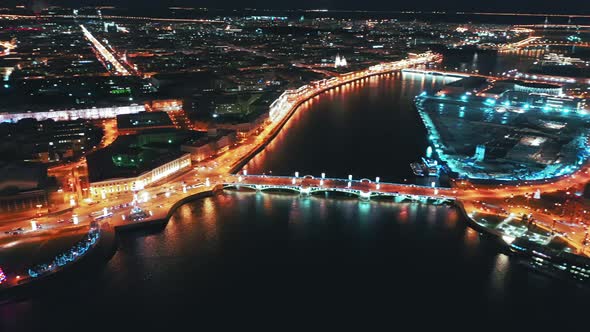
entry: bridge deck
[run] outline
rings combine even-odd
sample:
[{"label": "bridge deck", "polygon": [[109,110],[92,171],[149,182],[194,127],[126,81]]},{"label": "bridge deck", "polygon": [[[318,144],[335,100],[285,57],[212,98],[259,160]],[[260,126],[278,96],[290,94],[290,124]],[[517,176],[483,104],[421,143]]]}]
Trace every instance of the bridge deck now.
[{"label": "bridge deck", "polygon": [[302,177],[288,177],[256,175],[250,175],[248,176],[235,176],[234,181],[225,183],[225,187],[246,187],[259,190],[274,189],[284,189],[296,191],[305,194],[310,194],[316,192],[321,192],[334,191],[355,194],[362,198],[368,198],[378,196],[417,196],[427,198],[449,200],[455,200],[457,191],[449,188],[431,187],[391,183],[377,183],[368,179],[356,180],[352,180],[332,178],[316,178],[308,176]]}]

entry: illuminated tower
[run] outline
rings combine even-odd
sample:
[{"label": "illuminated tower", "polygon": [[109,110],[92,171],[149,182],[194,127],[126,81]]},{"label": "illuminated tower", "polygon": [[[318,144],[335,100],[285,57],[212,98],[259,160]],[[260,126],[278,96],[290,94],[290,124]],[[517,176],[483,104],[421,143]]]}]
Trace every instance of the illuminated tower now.
[{"label": "illuminated tower", "polygon": [[341,67],[347,67],[347,62],[345,58],[340,56],[338,53],[335,59],[335,63],[334,67],[336,68]]},{"label": "illuminated tower", "polygon": [[347,67],[347,59],[346,61],[345,57],[341,57],[341,66],[343,67]]},{"label": "illuminated tower", "polygon": [[548,18],[546,15],[544,25],[544,29],[547,29],[549,21],[548,22]]}]

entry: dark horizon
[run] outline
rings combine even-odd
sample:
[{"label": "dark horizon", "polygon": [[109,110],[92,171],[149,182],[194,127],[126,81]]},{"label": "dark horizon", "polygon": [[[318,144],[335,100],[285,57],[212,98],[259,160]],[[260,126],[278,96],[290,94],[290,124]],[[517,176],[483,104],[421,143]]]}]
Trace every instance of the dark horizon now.
[{"label": "dark horizon", "polygon": [[583,2],[572,0],[539,3],[538,1],[530,0],[498,1],[485,3],[475,3],[471,0],[457,0],[451,4],[434,0],[425,0],[418,3],[410,3],[396,1],[385,3],[381,0],[368,0],[359,5],[359,1],[345,0],[320,0],[316,1],[308,0],[298,1],[294,5],[268,0],[245,1],[231,0],[222,1],[202,0],[175,0],[159,1],[155,3],[137,0],[27,0],[23,1],[13,0],[3,1],[3,6],[10,7],[23,4],[30,8],[37,8],[51,6],[56,6],[77,8],[88,6],[111,6],[132,9],[137,6],[143,10],[178,6],[198,8],[221,9],[244,9],[295,10],[325,9],[333,10],[368,11],[444,11],[473,13],[478,12],[515,13],[560,14],[572,15],[590,14],[590,2]]}]

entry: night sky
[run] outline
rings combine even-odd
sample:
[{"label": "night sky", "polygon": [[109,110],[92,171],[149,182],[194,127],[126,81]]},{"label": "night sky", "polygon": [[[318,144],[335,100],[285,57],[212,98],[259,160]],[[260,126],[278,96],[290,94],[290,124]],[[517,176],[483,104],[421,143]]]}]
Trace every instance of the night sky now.
[{"label": "night sky", "polygon": [[484,1],[480,0],[423,0],[417,1],[401,0],[306,0],[288,1],[266,0],[126,0],[0,0],[0,6],[12,6],[16,4],[30,4],[34,2],[71,7],[78,7],[86,5],[114,5],[120,7],[157,7],[180,6],[222,8],[248,8],[288,9],[309,8],[375,10],[446,10],[471,12],[476,11],[525,12],[590,14],[590,1],[586,0],[491,0]]}]

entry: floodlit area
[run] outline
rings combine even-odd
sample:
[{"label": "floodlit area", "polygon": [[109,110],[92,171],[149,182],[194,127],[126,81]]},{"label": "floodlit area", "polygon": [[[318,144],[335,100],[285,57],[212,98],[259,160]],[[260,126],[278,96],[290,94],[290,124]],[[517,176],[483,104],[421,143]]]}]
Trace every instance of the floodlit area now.
[{"label": "floodlit area", "polygon": [[496,98],[483,97],[473,92],[454,93],[443,90],[430,94],[424,93],[416,98],[416,107],[429,133],[429,137],[439,157],[446,165],[450,171],[462,178],[506,181],[541,180],[572,174],[582,166],[590,156],[587,143],[590,136],[590,119],[582,112],[566,112],[562,110],[548,110],[525,105],[513,105],[504,98],[513,90],[506,90]]}]

